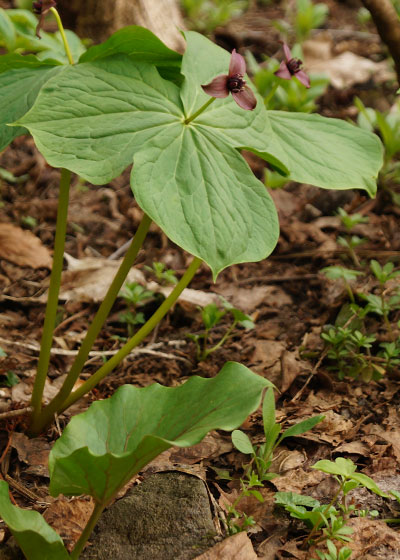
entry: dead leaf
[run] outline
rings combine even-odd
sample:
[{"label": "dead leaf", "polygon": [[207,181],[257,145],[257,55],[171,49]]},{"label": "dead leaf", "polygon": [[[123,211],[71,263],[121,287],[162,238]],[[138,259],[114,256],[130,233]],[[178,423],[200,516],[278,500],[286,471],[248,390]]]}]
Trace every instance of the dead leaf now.
[{"label": "dead leaf", "polygon": [[71,550],[80,536],[90,517],[93,510],[94,502],[92,498],[88,497],[79,497],[70,499],[60,496],[52,503],[46,511],[43,516],[49,525],[60,535],[69,551]]},{"label": "dead leaf", "polygon": [[229,537],[216,545],[201,555],[195,558],[197,560],[257,560],[257,556],[253,548],[251,541],[245,532],[241,532]]},{"label": "dead leaf", "polygon": [[394,75],[388,65],[387,61],[375,62],[368,58],[359,56],[349,51],[344,52],[338,56],[332,56],[332,44],[330,41],[312,40],[307,41],[302,45],[303,49],[306,72],[324,74],[328,76],[333,87],[340,89],[351,86],[358,83],[364,83],[373,78],[376,83],[381,83],[393,79]]},{"label": "dead leaf", "polygon": [[[99,302],[103,300],[110,285],[121,263],[121,260],[112,260],[100,258],[94,258],[76,259],[67,254],[65,255],[68,265],[68,270],[63,272],[59,299],[67,301],[92,302]],[[136,282],[145,285],[145,279],[143,273],[137,269],[131,268],[127,277],[126,282]],[[45,302],[47,299],[47,293],[42,296]]]},{"label": "dead leaf", "polygon": [[231,451],[233,447],[230,439],[228,440],[216,432],[210,433],[198,444],[188,448],[174,448],[171,453],[170,457],[170,461],[175,464],[178,463],[191,465],[200,461],[203,459],[214,459],[225,453],[227,453]]},{"label": "dead leaf", "polygon": [[49,251],[42,243],[39,238],[35,236],[32,232],[13,225],[8,223],[0,223],[0,258],[7,260],[21,267],[41,268],[42,267],[51,269],[52,263],[52,259]]},{"label": "dead leaf", "polygon": [[284,290],[277,286],[272,285],[256,286],[250,289],[240,287],[234,284],[230,284],[215,288],[222,296],[239,309],[246,313],[253,313],[262,303],[266,303],[270,306],[279,308],[284,306],[293,304],[293,299]]},{"label": "dead leaf", "polygon": [[382,521],[365,518],[353,517],[346,523],[353,528],[354,532],[351,536],[351,541],[346,545],[354,551],[354,557],[365,560],[387,559],[394,560],[400,559],[400,536],[397,531],[389,527]]},{"label": "dead leaf", "polygon": [[50,445],[46,439],[40,437],[29,439],[25,434],[14,432],[12,438],[12,446],[17,452],[19,460],[29,465],[25,472],[49,478],[48,465],[48,457],[51,449]]}]

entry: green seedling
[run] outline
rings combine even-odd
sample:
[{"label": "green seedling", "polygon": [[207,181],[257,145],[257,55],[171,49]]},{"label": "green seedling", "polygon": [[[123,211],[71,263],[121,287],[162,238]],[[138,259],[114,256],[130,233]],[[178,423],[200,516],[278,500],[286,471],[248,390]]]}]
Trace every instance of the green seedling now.
[{"label": "green seedling", "polygon": [[351,231],[357,224],[368,223],[368,217],[365,217],[357,213],[350,215],[343,209],[339,207],[338,211],[342,224],[347,230],[347,236],[338,236],[337,243],[346,249],[355,266],[360,267],[360,262],[356,253],[355,254],[355,249],[364,243],[367,240],[356,235],[350,235]]},{"label": "green seedling", "polygon": [[342,280],[345,288],[349,296],[350,301],[355,304],[355,299],[350,283],[354,281],[359,277],[364,275],[363,272],[350,269],[340,266],[330,266],[322,269],[321,272],[328,278],[332,280]]},{"label": "green seedling", "polygon": [[231,430],[239,425],[259,406],[263,390],[271,383],[239,364],[232,362],[227,364],[214,379],[206,379],[195,376],[179,387],[170,388],[155,384],[142,388],[126,385],[118,389],[111,398],[93,403],[87,411],[72,418],[62,435],[52,448],[49,459],[50,493],[55,497],[61,494],[68,496],[87,495],[92,497],[95,505],[91,516],[72,552],[68,554],[59,535],[49,527],[43,517],[37,512],[21,509],[10,503],[7,482],[0,481],[0,513],[28,560],[77,560],[104,509],[111,503],[122,488],[147,464],[161,453],[172,446],[186,447],[199,443],[209,431],[214,429]]},{"label": "green seedling", "polygon": [[347,560],[351,558],[352,554],[352,550],[345,546],[338,549],[332,541],[329,539],[325,542],[329,552],[324,552],[316,550],[318,556],[318,560]]},{"label": "green seedling", "polygon": [[[323,460],[317,462],[312,468],[333,475],[339,485],[338,489],[329,504],[321,505],[319,501],[309,496],[304,496],[289,492],[278,492],[275,496],[276,503],[284,508],[293,517],[302,520],[311,530],[305,542],[317,544],[321,542],[326,542],[329,554],[334,554],[332,546],[328,545],[328,541],[334,540],[346,543],[350,541],[353,529],[346,525],[347,520],[351,514],[355,515],[355,506],[348,503],[347,498],[350,491],[361,486],[383,497],[387,497],[370,477],[358,472],[356,466],[351,460],[339,457],[335,461]],[[320,553],[319,557],[325,559],[324,553]],[[372,516],[376,516],[375,510]],[[341,558],[337,554],[335,558]]]},{"label": "green seedling", "polygon": [[[221,298],[223,309],[220,309],[215,303],[209,304],[201,309],[202,320],[205,328],[201,334],[188,334],[187,337],[195,342],[197,350],[197,359],[201,361],[205,360],[212,353],[222,347],[232,334],[235,329],[239,326],[247,330],[254,328],[254,323],[250,317],[225,300]],[[208,346],[210,334],[213,328],[215,328],[227,314],[231,319],[230,325],[226,328],[225,332],[218,342],[212,347]]]},{"label": "green seedling", "polygon": [[194,30],[204,33],[211,33],[217,27],[225,24],[236,17],[240,16],[247,7],[249,1],[245,0],[180,0],[188,22],[188,27]]},{"label": "green seedling", "polygon": [[123,290],[119,294],[130,308],[128,311],[119,314],[119,320],[122,322],[127,324],[128,336],[131,337],[134,331],[134,327],[145,323],[145,317],[143,313],[137,311],[136,307],[154,297],[154,292],[148,290],[136,282],[132,282],[125,285]]},{"label": "green seedling", "polygon": [[305,432],[310,430],[324,419],[324,416],[320,415],[302,421],[287,429],[281,433],[281,424],[277,423],[275,419],[276,414],[274,392],[272,388],[266,391],[263,403],[263,424],[265,439],[265,443],[255,447],[248,436],[240,430],[234,430],[232,434],[232,441],[235,447],[242,453],[251,455],[252,459],[251,469],[255,470],[261,483],[265,481],[271,480],[279,475],[270,472],[273,456],[276,449],[282,442],[286,438],[300,435]]},{"label": "green seedling", "polygon": [[294,28],[296,35],[296,41],[300,43],[307,39],[310,35],[313,29],[323,26],[329,14],[329,7],[324,3],[315,3],[311,0],[296,0],[296,9],[294,21]]},{"label": "green seedling", "polygon": [[154,262],[151,267],[147,266],[143,267],[148,271],[155,275],[157,281],[161,284],[174,285],[178,283],[178,280],[174,271],[170,269],[167,269],[165,264],[161,262]]}]

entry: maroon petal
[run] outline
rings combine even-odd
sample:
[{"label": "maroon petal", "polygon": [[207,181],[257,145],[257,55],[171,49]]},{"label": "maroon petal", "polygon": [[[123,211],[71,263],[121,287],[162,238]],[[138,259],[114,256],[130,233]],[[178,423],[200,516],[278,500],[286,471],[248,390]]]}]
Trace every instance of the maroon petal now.
[{"label": "maroon petal", "polygon": [[229,91],[227,85],[228,75],[220,75],[213,79],[209,84],[201,86],[205,92],[212,97],[219,98],[223,98],[229,96]]},{"label": "maroon petal", "polygon": [[253,92],[249,86],[245,86],[241,91],[236,93],[232,92],[232,95],[236,103],[243,109],[248,110],[254,110],[257,104],[257,100]]},{"label": "maroon petal", "polygon": [[295,75],[298,79],[306,88],[310,88],[310,81],[309,77],[303,70],[299,70],[299,71],[295,73]]},{"label": "maroon petal", "polygon": [[289,80],[291,79],[291,75],[289,70],[285,61],[282,61],[279,68],[274,74],[279,77],[285,79]]},{"label": "maroon petal", "polygon": [[229,76],[233,76],[237,75],[244,76],[246,72],[246,64],[244,59],[240,54],[236,52],[236,49],[233,49],[231,56],[229,70]]},{"label": "maroon petal", "polygon": [[292,58],[291,51],[289,47],[286,43],[283,43],[283,49],[286,60],[287,61],[291,60]]}]

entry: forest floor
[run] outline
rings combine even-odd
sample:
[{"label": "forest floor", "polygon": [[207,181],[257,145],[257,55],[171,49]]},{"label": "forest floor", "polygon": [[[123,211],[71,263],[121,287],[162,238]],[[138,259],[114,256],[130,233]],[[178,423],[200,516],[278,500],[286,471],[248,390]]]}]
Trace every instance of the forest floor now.
[{"label": "forest floor", "polygon": [[[236,265],[222,272],[214,284],[209,269],[204,265],[191,283],[190,291],[134,355],[130,356],[85,399],[74,407],[73,413],[85,410],[91,401],[108,397],[123,383],[146,386],[154,382],[173,387],[194,375],[213,378],[227,361],[239,361],[278,386],[277,419],[285,428],[319,413],[326,418],[310,432],[288,439],[277,449],[271,470],[279,475],[260,489],[264,502],[252,497],[243,498],[236,508],[256,520],[248,535],[255,553],[265,560],[285,558],[303,559],[315,557],[315,553],[301,549],[307,533],[304,525],[274,508],[275,491],[296,492],[328,503],[337,489],[333,477],[310,468],[317,460],[343,457],[353,460],[359,471],[373,478],[383,491],[400,490],[400,383],[400,371],[394,368],[377,381],[337,377],[320,335],[326,325],[334,324],[341,307],[349,300],[341,282],[328,280],[320,271],[331,264],[354,267],[336,238],[346,232],[337,213],[338,206],[368,218],[368,223],[357,225],[352,232],[367,239],[357,252],[363,275],[353,283],[354,293],[376,293],[379,284],[369,271],[370,259],[398,264],[400,255],[399,208],[385,188],[373,200],[360,191],[325,192],[310,186],[291,183],[271,193],[279,211],[281,230],[278,246],[270,258],[260,263]],[[1,179],[0,226],[0,346],[6,355],[1,359],[0,412],[29,405],[43,322],[56,215],[59,172],[48,166],[29,137],[20,137],[0,155],[0,167],[13,174],[10,180]],[[95,187],[74,178],[70,201],[65,270],[46,399],[56,392],[87,328],[87,319],[93,316],[118,262],[113,254],[133,236],[141,218],[141,210],[134,204],[127,172],[107,186]],[[18,504],[41,510],[71,546],[83,517],[84,500],[64,518],[64,503],[48,494],[47,456],[53,441],[70,418],[70,412],[58,418],[58,424],[40,437],[29,441],[22,433],[23,419],[9,420],[0,427],[1,476],[6,476]],[[153,465],[153,470],[190,469],[207,481],[220,516],[236,500],[240,487],[239,481],[248,458],[233,448],[229,434],[213,433],[191,450],[173,452]],[[332,58],[349,51],[376,63],[386,60],[385,51],[372,25],[361,29],[355,16],[357,9],[329,0],[330,14],[326,27],[311,36],[330,45]],[[318,102],[318,113],[346,119],[355,117],[354,96],[359,96],[366,105],[385,111],[391,108],[397,87],[393,78],[380,80],[375,75],[357,82],[345,78],[342,88],[330,86]],[[198,362],[195,343],[186,335],[202,333],[200,306],[217,300],[220,295],[252,317],[256,327],[250,330],[237,329],[225,344],[203,361]],[[222,46],[271,56],[277,54],[279,34],[269,21],[285,15],[282,9],[272,6],[254,11],[216,31],[215,38]],[[353,517],[350,523],[354,531],[349,547],[354,551],[352,559],[400,558],[400,534],[382,521],[368,517]],[[160,261],[180,277],[191,257],[167,240],[157,227],[153,226],[135,265],[145,286],[154,288],[155,278],[147,268]],[[128,329],[119,317],[128,307],[120,297],[98,340],[83,377],[96,370],[105,356],[117,351]],[[359,489],[352,497],[358,509],[378,509],[381,518],[399,516],[398,503]],[[263,441],[261,410],[250,417],[242,428],[255,444]],[[367,326],[379,341],[388,340],[382,318],[375,316]],[[228,316],[211,332],[209,346],[216,344],[229,325]],[[263,163],[250,155],[248,159],[258,177],[263,177]],[[140,310],[149,318],[159,300],[154,296]],[[400,312],[394,309],[389,317],[396,337]],[[218,478],[218,469],[230,472],[231,482]],[[7,387],[11,371],[17,377],[15,385]],[[5,529],[0,527],[0,539],[8,537]],[[236,558],[254,558],[244,553]]]}]

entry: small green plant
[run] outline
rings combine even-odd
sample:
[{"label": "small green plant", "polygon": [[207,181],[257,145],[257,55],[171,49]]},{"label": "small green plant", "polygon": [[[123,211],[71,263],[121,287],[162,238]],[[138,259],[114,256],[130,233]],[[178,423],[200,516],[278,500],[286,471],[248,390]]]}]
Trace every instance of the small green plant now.
[{"label": "small green plant", "polygon": [[133,334],[135,326],[145,323],[145,317],[143,313],[137,311],[137,306],[154,297],[154,292],[146,289],[136,282],[132,282],[126,284],[120,293],[120,297],[122,297],[129,308],[126,312],[119,314],[119,320],[127,325],[128,335],[130,338]]},{"label": "small green plant", "polygon": [[323,552],[316,549],[316,553],[318,556],[318,560],[347,560],[351,558],[352,554],[352,550],[345,546],[344,546],[339,549],[338,550],[336,546],[330,539],[326,539],[326,545],[329,552]]},{"label": "small green plant", "polygon": [[360,262],[356,253],[355,254],[355,249],[367,240],[356,235],[351,235],[351,231],[357,224],[368,223],[368,218],[357,213],[350,215],[342,208],[339,208],[338,211],[342,224],[346,228],[347,236],[338,236],[337,240],[338,244],[345,248],[356,267],[360,267]]},{"label": "small green plant", "polygon": [[[278,492],[275,496],[276,503],[284,508],[292,517],[302,520],[311,531],[306,538],[307,543],[317,544],[325,542],[328,548],[328,553],[317,551],[319,558],[323,560],[336,560],[350,557],[349,553],[350,549],[343,547],[338,551],[331,541],[335,540],[346,543],[350,541],[353,530],[345,524],[351,515],[357,515],[355,507],[352,503],[348,503],[348,495],[350,491],[358,487],[364,487],[382,497],[387,497],[370,477],[358,472],[355,464],[349,459],[338,457],[335,461],[323,460],[317,462],[312,468],[333,475],[339,485],[335,494],[329,504],[323,505],[312,497],[304,496],[290,492]],[[372,517],[376,517],[377,511],[369,512]],[[364,517],[367,512],[363,512]]]},{"label": "small green plant", "polygon": [[152,267],[146,266],[143,268],[152,273],[160,284],[170,284],[174,285],[178,283],[178,280],[174,271],[170,269],[167,269],[165,264],[161,262],[153,262]]},{"label": "small green plant", "polygon": [[321,272],[328,278],[332,280],[342,280],[351,302],[355,304],[355,299],[353,291],[351,287],[350,283],[354,281],[359,277],[364,275],[364,273],[360,271],[355,270],[346,268],[341,266],[330,266],[322,269],[321,268]]},{"label": "small green plant", "polygon": [[182,0],[180,1],[187,19],[189,28],[204,33],[211,33],[216,27],[221,26],[227,23],[232,19],[241,15],[248,6],[248,0]]},{"label": "small green plant", "polygon": [[310,35],[313,29],[323,26],[329,14],[329,7],[324,3],[315,3],[311,0],[296,0],[296,11],[294,19],[294,28],[296,35],[296,41],[300,43],[307,39]]},{"label": "small green plant", "polygon": [[[250,317],[222,298],[221,298],[223,309],[221,309],[214,303],[208,304],[203,308],[199,308],[204,326],[204,331],[200,334],[187,334],[188,338],[195,342],[197,350],[197,359],[201,361],[205,360],[212,353],[222,347],[238,326],[248,330],[254,328],[254,323]],[[216,327],[227,314],[231,320],[224,333],[215,345],[209,347],[209,340],[212,329]]]},{"label": "small green plant", "polygon": [[271,480],[279,475],[269,472],[272,462],[274,453],[277,447],[281,444],[283,440],[289,437],[297,436],[311,429],[324,419],[323,415],[316,416],[302,421],[292,426],[281,433],[281,424],[277,423],[275,418],[276,414],[274,392],[272,388],[267,390],[264,399],[262,412],[265,443],[255,447],[247,435],[239,429],[232,432],[232,441],[235,447],[242,453],[251,455],[252,459],[250,464],[251,470],[256,470],[259,481],[262,482]]}]

